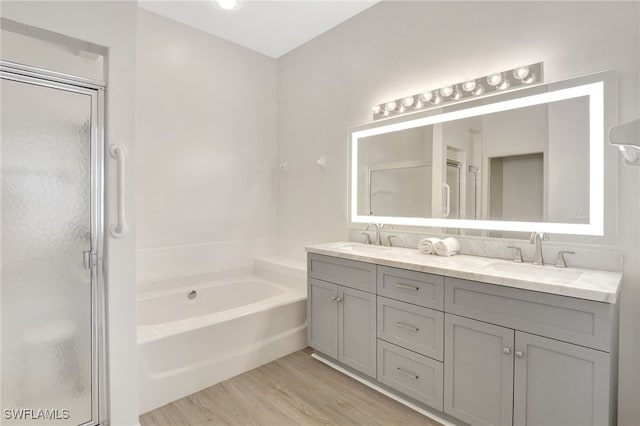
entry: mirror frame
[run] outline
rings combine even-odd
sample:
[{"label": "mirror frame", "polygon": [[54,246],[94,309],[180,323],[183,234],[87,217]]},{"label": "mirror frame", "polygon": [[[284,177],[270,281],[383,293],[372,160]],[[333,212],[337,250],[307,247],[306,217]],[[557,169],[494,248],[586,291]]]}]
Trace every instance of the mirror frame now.
[{"label": "mirror frame", "polygon": [[[377,121],[350,129],[349,134],[349,221],[353,224],[361,224],[373,222],[404,226],[452,228],[505,231],[543,232],[557,234],[604,236],[604,178],[605,115],[612,116],[605,111],[605,105],[612,105],[611,99],[604,99],[615,94],[615,70],[562,81],[542,84],[474,101],[464,102],[471,107],[466,108],[460,103],[446,105],[444,113],[433,113],[436,108],[426,111]],[[407,217],[389,217],[358,214],[358,146],[360,139],[381,134],[435,124],[482,115],[575,98],[589,96],[589,167],[590,171],[589,190],[589,224],[484,220]],[[474,104],[487,101],[489,98],[492,102],[479,105]],[[541,88],[549,90],[540,93]]]}]

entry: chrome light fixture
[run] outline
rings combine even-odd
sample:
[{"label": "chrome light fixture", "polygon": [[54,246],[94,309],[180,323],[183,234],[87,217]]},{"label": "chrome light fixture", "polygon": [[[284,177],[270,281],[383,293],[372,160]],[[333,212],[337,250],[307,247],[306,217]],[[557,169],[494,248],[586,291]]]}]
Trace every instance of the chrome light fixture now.
[{"label": "chrome light fixture", "polygon": [[523,66],[454,84],[408,96],[384,102],[373,107],[373,116],[374,120],[416,111],[423,110],[439,105],[493,94],[511,89],[512,90],[536,83],[543,83],[543,62]]}]

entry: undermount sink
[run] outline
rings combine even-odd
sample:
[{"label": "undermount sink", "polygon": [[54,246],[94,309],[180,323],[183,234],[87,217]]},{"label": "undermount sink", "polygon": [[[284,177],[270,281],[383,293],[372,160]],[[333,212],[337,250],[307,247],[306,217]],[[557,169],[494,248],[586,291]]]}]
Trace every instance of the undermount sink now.
[{"label": "undermount sink", "polygon": [[373,245],[369,245],[360,243],[345,243],[343,244],[339,244],[335,246],[335,248],[345,250],[350,250],[354,252],[373,253],[391,250],[391,247]]},{"label": "undermount sink", "polygon": [[488,265],[495,270],[495,271],[530,275],[534,277],[539,276],[554,279],[559,279],[569,281],[574,281],[578,279],[582,276],[583,272],[578,270],[570,269],[564,269],[546,266],[518,263],[508,263],[496,262]]}]

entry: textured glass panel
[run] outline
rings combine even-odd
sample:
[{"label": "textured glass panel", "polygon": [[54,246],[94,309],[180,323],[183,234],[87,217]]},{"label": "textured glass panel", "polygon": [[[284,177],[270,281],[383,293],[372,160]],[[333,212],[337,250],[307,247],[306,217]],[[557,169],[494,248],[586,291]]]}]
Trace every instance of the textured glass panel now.
[{"label": "textured glass panel", "polygon": [[[83,268],[83,251],[91,250],[90,154],[91,98],[87,95],[2,79],[1,90],[0,183],[1,187],[1,262],[2,424],[63,424],[76,425],[91,420],[91,376],[92,360],[91,282],[90,271]],[[6,409],[27,410],[9,412],[26,419],[21,421],[7,420]]]}]

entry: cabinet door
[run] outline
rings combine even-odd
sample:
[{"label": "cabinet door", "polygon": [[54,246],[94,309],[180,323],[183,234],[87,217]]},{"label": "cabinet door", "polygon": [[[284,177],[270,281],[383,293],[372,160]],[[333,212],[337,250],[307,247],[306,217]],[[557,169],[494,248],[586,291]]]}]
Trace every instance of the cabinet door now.
[{"label": "cabinet door", "polygon": [[372,377],[376,378],[376,295],[345,287],[340,286],[338,290],[339,294],[339,314],[338,329],[339,351],[338,360],[346,365]]},{"label": "cabinet door", "polygon": [[516,332],[516,341],[514,391],[514,424],[519,425],[556,425],[571,426],[605,425],[609,423],[609,354],[604,352],[521,332]]},{"label": "cabinet door", "polygon": [[445,314],[445,343],[444,412],[473,425],[512,425],[513,390],[513,358],[514,330],[449,314]]},{"label": "cabinet door", "polygon": [[338,305],[337,301],[338,293],[338,286],[333,284],[310,278],[308,280],[308,313],[307,336],[309,346],[331,357],[338,358]]}]

